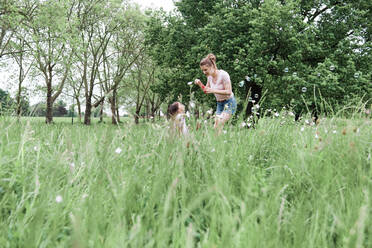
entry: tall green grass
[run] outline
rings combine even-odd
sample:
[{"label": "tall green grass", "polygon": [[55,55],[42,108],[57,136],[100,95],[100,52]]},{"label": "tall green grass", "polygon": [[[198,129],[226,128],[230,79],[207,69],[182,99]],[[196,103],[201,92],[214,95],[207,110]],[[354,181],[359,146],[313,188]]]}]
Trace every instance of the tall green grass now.
[{"label": "tall green grass", "polygon": [[33,119],[27,119],[20,122],[14,119],[1,117],[0,128],[0,247],[372,247],[372,195],[372,172],[371,168],[372,138],[371,120],[357,115],[350,119],[332,118],[322,119],[318,125],[307,125],[303,121],[297,122],[282,114],[277,118],[266,117],[259,120],[254,129],[240,128],[239,123],[225,127],[226,132],[216,136],[211,123],[203,124],[199,131],[191,121],[190,136],[185,138],[171,138],[166,123],[149,123],[136,126],[129,123],[115,127],[109,124],[77,125],[62,123],[47,125]]}]

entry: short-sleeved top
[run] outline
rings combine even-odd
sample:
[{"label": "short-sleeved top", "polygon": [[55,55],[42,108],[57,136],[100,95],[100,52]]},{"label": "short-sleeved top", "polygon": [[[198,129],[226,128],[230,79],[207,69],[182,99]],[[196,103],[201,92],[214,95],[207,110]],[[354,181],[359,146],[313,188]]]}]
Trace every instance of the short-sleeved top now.
[{"label": "short-sleeved top", "polygon": [[[230,76],[229,75],[226,71],[222,70],[218,70],[218,74],[217,79],[215,82],[212,77],[213,76],[208,76],[208,78],[207,79],[210,84],[210,88],[218,90],[225,90],[225,83],[229,83],[231,84]],[[231,95],[218,94],[214,94],[216,98],[217,101],[223,101],[228,99],[233,96],[234,96],[232,92]]]},{"label": "short-sleeved top", "polygon": [[177,130],[181,130],[183,135],[187,135],[188,134],[188,130],[186,124],[185,119],[183,114],[177,114],[175,118],[174,117],[174,122],[173,124],[175,129]]}]

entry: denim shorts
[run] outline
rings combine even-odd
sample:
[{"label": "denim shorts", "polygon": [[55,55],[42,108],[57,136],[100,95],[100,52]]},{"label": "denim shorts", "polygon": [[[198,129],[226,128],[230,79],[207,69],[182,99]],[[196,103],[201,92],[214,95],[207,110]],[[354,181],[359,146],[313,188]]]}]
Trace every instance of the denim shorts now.
[{"label": "denim shorts", "polygon": [[219,115],[223,112],[231,114],[234,114],[236,112],[237,106],[236,100],[234,96],[226,100],[221,102],[217,102],[217,105],[216,114]]}]

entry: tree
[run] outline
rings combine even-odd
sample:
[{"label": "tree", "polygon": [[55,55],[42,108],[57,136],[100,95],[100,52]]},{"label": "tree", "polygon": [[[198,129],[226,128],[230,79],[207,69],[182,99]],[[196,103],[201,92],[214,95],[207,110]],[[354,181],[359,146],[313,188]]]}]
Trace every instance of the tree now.
[{"label": "tree", "polygon": [[[248,86],[239,87],[237,83],[248,76],[250,82],[262,87],[262,91],[267,93],[262,106],[270,108],[280,108],[287,105],[292,107],[298,112],[305,111],[306,105],[317,109],[321,108],[321,99],[326,99],[332,108],[349,103],[351,99],[365,96],[365,100],[372,98],[372,87],[370,83],[371,73],[370,33],[371,15],[367,10],[371,7],[370,1],[280,1],[276,0],[260,1],[239,0],[213,1],[182,0],[177,3],[182,16],[167,16],[161,13],[154,13],[148,26],[147,39],[152,48],[151,54],[162,67],[170,69],[163,82],[171,85],[169,92],[174,97],[180,94],[187,95],[187,88],[178,82],[186,82],[187,78],[199,77],[198,61],[210,51],[216,54],[218,67],[229,72],[233,85],[233,90],[240,99],[248,99]],[[196,5],[200,9],[193,11]]]},{"label": "tree", "polygon": [[112,31],[115,27],[115,23],[111,22],[111,16],[121,4],[121,3],[113,0],[109,1],[93,0],[95,1],[79,0],[75,10],[79,21],[77,25],[80,32],[77,42],[79,46],[75,53],[78,65],[81,69],[81,81],[84,88],[85,104],[84,124],[90,125],[90,121],[92,109],[98,107],[105,98],[102,97],[93,102],[95,86],[101,84],[98,77],[99,71],[101,65],[110,40],[112,35]]},{"label": "tree", "polygon": [[53,104],[62,92],[65,83],[70,69],[72,57],[74,49],[72,40],[76,29],[72,17],[72,12],[74,1],[39,1],[37,4],[37,13],[34,18],[27,23],[24,27],[28,32],[26,35],[26,43],[31,54],[34,58],[36,63],[36,67],[44,78],[46,89],[46,123],[51,123],[53,120]]},{"label": "tree", "polygon": [[7,91],[0,89],[0,115],[4,115],[8,114],[11,110],[11,107],[13,103],[12,99]]},{"label": "tree", "polygon": [[66,104],[61,100],[59,100],[56,105],[53,109],[53,116],[60,117],[67,116],[68,112],[66,108]]},{"label": "tree", "polygon": [[109,49],[104,52],[103,67],[102,75],[103,79],[101,79],[103,88],[106,93],[110,92],[108,99],[111,106],[112,120],[112,124],[117,124],[119,119],[118,110],[117,92],[120,85],[124,82],[123,78],[129,73],[137,59],[145,50],[143,30],[144,26],[144,17],[141,12],[137,9],[130,7],[128,8],[123,8],[113,17],[116,27],[113,31],[112,39],[109,44]]},{"label": "tree", "polygon": [[129,77],[125,79],[127,88],[123,89],[131,93],[128,98],[132,101],[130,102],[135,106],[134,115],[134,120],[136,124],[138,124],[141,110],[144,105],[147,96],[150,90],[151,85],[153,85],[155,81],[155,74],[156,66],[152,62],[147,54],[145,52],[140,55],[138,59],[134,64],[134,68],[131,73]]}]

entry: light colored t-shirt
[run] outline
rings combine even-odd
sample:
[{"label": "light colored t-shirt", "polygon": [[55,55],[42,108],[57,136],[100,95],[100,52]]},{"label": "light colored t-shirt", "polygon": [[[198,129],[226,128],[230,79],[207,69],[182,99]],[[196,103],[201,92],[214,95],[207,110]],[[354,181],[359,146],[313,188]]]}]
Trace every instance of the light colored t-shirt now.
[{"label": "light colored t-shirt", "polygon": [[188,129],[186,125],[184,114],[177,114],[174,119],[173,126],[176,131],[181,130],[181,131],[183,135],[187,135],[188,133]]},{"label": "light colored t-shirt", "polygon": [[[225,85],[226,83],[230,83],[231,84],[230,76],[229,75],[226,71],[222,70],[218,70],[218,74],[217,79],[215,82],[212,77],[213,76],[208,76],[208,78],[207,79],[210,85],[210,88],[218,90],[225,90]],[[233,93],[229,94],[231,95],[218,94],[214,94],[216,98],[217,101],[223,101],[228,99],[233,96]]]}]

